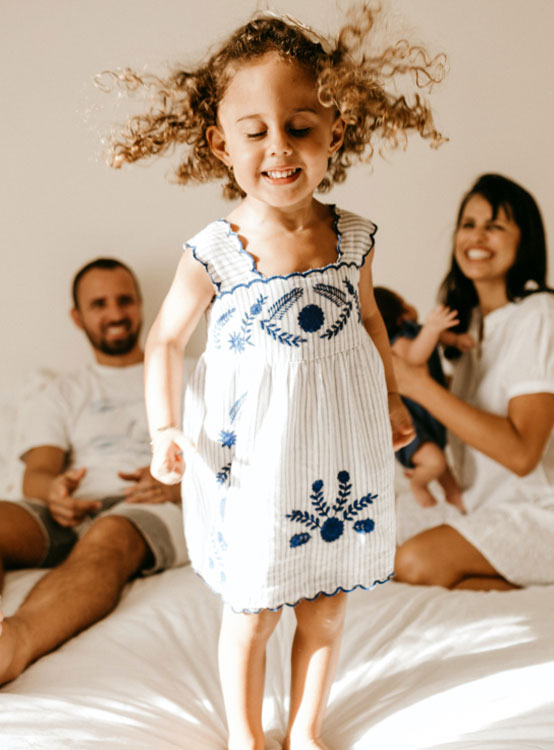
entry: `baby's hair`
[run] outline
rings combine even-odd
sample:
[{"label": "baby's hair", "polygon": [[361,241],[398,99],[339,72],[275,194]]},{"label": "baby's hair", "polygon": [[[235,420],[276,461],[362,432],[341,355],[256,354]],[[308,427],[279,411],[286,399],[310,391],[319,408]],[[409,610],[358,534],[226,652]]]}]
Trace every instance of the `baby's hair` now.
[{"label": "baby's hair", "polygon": [[[349,22],[341,28],[333,44],[289,16],[277,16],[267,12],[256,17],[240,28],[202,65],[193,70],[177,69],[164,79],[151,75],[141,75],[129,69],[107,73],[129,92],[144,87],[151,90],[152,101],[148,112],[131,117],[119,135],[112,137],[108,155],[108,163],[115,168],[156,155],[160,155],[175,147],[184,146],[184,156],[176,169],[177,183],[204,182],[215,179],[223,180],[223,197],[234,198],[244,195],[234,178],[232,171],[211,152],[206,136],[207,127],[217,125],[218,106],[234,73],[241,64],[258,59],[271,51],[285,60],[297,62],[313,74],[320,102],[327,107],[335,107],[348,126],[343,144],[329,160],[327,174],[318,187],[322,192],[345,180],[347,168],[355,161],[371,161],[378,142],[381,150],[405,146],[409,132],[416,132],[437,148],[445,139],[434,127],[430,106],[418,91],[414,91],[412,102],[394,90],[397,80],[409,73],[413,79],[412,87],[420,89],[438,82],[444,77],[446,60],[442,53],[432,58],[423,47],[412,45],[405,38],[374,55],[368,53],[376,18],[380,10],[365,4],[350,13]],[[100,75],[97,84],[105,87]]]},{"label": "baby's hair", "polygon": [[400,330],[405,308],[403,301],[396,293],[384,287],[378,286],[374,288],[374,294],[377,306],[385,324],[389,339],[394,338]]}]

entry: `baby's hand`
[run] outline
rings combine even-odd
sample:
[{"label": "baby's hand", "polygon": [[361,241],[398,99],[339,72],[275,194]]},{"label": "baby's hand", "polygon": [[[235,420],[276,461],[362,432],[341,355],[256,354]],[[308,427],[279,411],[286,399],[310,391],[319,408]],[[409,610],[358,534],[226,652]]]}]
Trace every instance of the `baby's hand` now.
[{"label": "baby's hand", "polygon": [[388,398],[388,403],[390,420],[392,431],[393,448],[395,452],[413,441],[416,436],[415,430],[409,413],[398,393],[389,393]]},{"label": "baby's hand", "polygon": [[430,312],[424,324],[439,333],[455,326],[459,323],[457,311],[450,308],[444,305],[440,305]]},{"label": "baby's hand", "polygon": [[180,482],[185,470],[185,465],[184,455],[195,449],[193,443],[177,428],[173,427],[155,432],[152,442],[152,457],[150,471],[153,477],[162,483],[170,485]]},{"label": "baby's hand", "polygon": [[476,343],[472,335],[468,333],[461,333],[456,335],[456,340],[455,347],[459,349],[461,352],[465,352],[475,347]]}]

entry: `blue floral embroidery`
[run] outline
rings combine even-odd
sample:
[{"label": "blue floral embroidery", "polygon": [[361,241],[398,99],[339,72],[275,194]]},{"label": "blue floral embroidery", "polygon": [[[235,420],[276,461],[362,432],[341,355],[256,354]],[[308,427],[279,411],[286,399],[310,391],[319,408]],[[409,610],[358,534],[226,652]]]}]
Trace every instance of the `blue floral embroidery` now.
[{"label": "blue floral embroidery", "polygon": [[[378,495],[369,493],[358,500],[349,503],[352,486],[350,482],[350,474],[346,471],[340,471],[337,476],[339,487],[337,498],[332,506],[326,502],[323,492],[324,482],[320,479],[313,482],[310,498],[316,514],[303,510],[294,510],[286,516],[290,521],[300,523],[311,530],[318,529],[323,540],[329,543],[338,539],[344,534],[345,522],[352,522],[357,515],[371,505]],[[374,530],[375,525],[373,520],[368,518],[355,521],[353,525],[353,530],[358,533],[369,533]],[[311,539],[311,535],[305,532],[292,536],[289,543],[292,549],[306,543]]]},{"label": "blue floral embroidery", "polygon": [[217,483],[223,485],[228,481],[230,474],[232,464],[233,463],[229,462],[221,468],[221,470],[217,473],[216,478]]},{"label": "blue floral embroidery", "polygon": [[262,312],[263,306],[267,300],[266,296],[260,295],[254,304],[251,305],[249,312],[244,313],[239,331],[234,331],[229,338],[229,346],[230,350],[236,353],[242,353],[245,349],[247,344],[254,347],[251,337],[254,320]]},{"label": "blue floral embroidery", "polygon": [[328,284],[319,283],[314,285],[314,291],[328,299],[337,306],[341,307],[347,303],[347,299],[344,292],[336,287]]},{"label": "blue floral embroidery", "polygon": [[332,300],[338,305],[338,300],[344,299],[341,314],[334,324],[321,334],[321,338],[326,338],[330,339],[337,335],[345,326],[349,319],[352,311],[353,304],[356,304],[358,315],[358,321],[361,322],[361,310],[358,295],[354,287],[348,279],[343,279],[344,283],[349,293],[353,299],[348,301],[343,291],[335,287],[328,285],[319,285],[318,292],[324,296]]},{"label": "blue floral embroidery", "polygon": [[[220,431],[219,441],[223,447],[231,448],[236,444],[237,436],[235,431],[230,427]],[[232,426],[239,417],[248,392],[244,392],[233,404],[229,411],[229,418]],[[216,482],[221,485],[228,484],[232,466],[232,460],[223,466],[216,475]]]},{"label": "blue floral embroidery", "polygon": [[214,344],[217,349],[221,349],[221,331],[225,326],[229,322],[236,311],[236,308],[230,308],[220,315],[215,324],[214,333]]},{"label": "blue floral embroidery", "polygon": [[246,343],[250,343],[245,336],[241,333],[233,333],[229,338],[229,346],[231,350],[237,353],[241,353],[245,348]]},{"label": "blue floral embroidery", "polygon": [[285,331],[284,331],[272,323],[267,323],[261,320],[260,324],[261,328],[267,332],[272,338],[280,343],[290,346],[298,347],[302,343],[304,343],[308,340],[298,335]]},{"label": "blue floral embroidery", "polygon": [[324,320],[324,314],[322,309],[318,306],[314,304],[309,304],[302,308],[298,314],[298,323],[303,330],[309,333],[319,330],[323,324]]},{"label": "blue floral embroidery", "polygon": [[357,311],[358,317],[358,322],[361,322],[361,309],[358,292],[357,291],[348,279],[345,279],[344,282],[350,294],[353,296]]},{"label": "blue floral embroidery", "polygon": [[231,423],[235,422],[239,415],[240,410],[244,403],[247,393],[246,391],[238,398],[232,406],[229,412],[229,416],[231,420]]},{"label": "blue floral embroidery", "polygon": [[230,430],[229,431],[225,430],[221,430],[219,439],[223,447],[230,448],[235,445],[236,441],[236,435],[234,431]]},{"label": "blue floral embroidery", "polygon": [[301,287],[296,287],[291,290],[279,298],[268,310],[268,316],[265,320],[266,324],[275,318],[280,321],[293,304],[303,295],[304,291]]},{"label": "blue floral embroidery", "polygon": [[301,343],[305,343],[307,340],[299,335],[286,331],[281,328],[273,321],[277,320],[281,320],[286,313],[297,301],[304,293],[302,288],[296,287],[283,295],[269,308],[267,318],[260,321],[260,327],[276,341],[291,347],[298,347]]}]

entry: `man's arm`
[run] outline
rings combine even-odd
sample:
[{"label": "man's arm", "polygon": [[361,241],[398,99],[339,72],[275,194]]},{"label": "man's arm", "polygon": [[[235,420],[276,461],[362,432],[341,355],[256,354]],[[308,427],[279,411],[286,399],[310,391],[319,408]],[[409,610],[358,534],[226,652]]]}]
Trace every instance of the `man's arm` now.
[{"label": "man's arm", "polygon": [[38,446],[27,451],[22,458],[26,465],[23,480],[23,493],[25,497],[44,501],[54,519],[62,526],[73,526],[79,523],[85,515],[100,508],[101,504],[97,501],[78,499],[72,497],[86,472],[85,468],[63,471],[66,461],[66,454],[61,448],[53,446]]}]

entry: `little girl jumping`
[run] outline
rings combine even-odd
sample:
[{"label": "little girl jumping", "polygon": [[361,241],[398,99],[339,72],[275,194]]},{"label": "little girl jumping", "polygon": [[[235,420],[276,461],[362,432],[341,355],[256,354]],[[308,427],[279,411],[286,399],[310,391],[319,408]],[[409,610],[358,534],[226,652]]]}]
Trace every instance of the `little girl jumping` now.
[{"label": "little girl jumping", "polygon": [[[322,722],[337,662],[347,592],[390,580],[395,550],[393,451],[413,440],[414,433],[409,416],[397,392],[386,331],[372,294],[371,271],[375,226],[366,219],[316,200],[312,194],[344,179],[349,164],[372,154],[375,140],[395,147],[413,130],[437,146],[441,141],[425,101],[417,94],[411,104],[402,96],[388,93],[385,85],[398,75],[413,72],[419,83],[440,78],[441,59],[431,60],[423,50],[402,42],[375,57],[362,52],[374,19],[366,7],[331,43],[293,19],[265,14],[242,27],[201,67],[160,80],[125,71],[119,78],[132,89],[142,83],[159,92],[150,112],[134,118],[112,148],[115,167],[185,144],[186,154],[176,173],[181,182],[223,179],[225,196],[241,199],[225,219],[215,220],[187,242],[175,278],[148,337],[146,352],[146,400],[153,447],[152,474],[165,483],[182,481],[186,534],[192,566],[225,602],[219,646],[220,671],[229,733],[228,750],[263,750],[262,709],[266,644],[285,604],[295,607],[297,627],[292,648],[292,676],[289,721],[283,747],[287,750],[323,749]],[[183,356],[189,338],[203,313],[208,318],[208,342],[186,389],[181,431]]]}]

